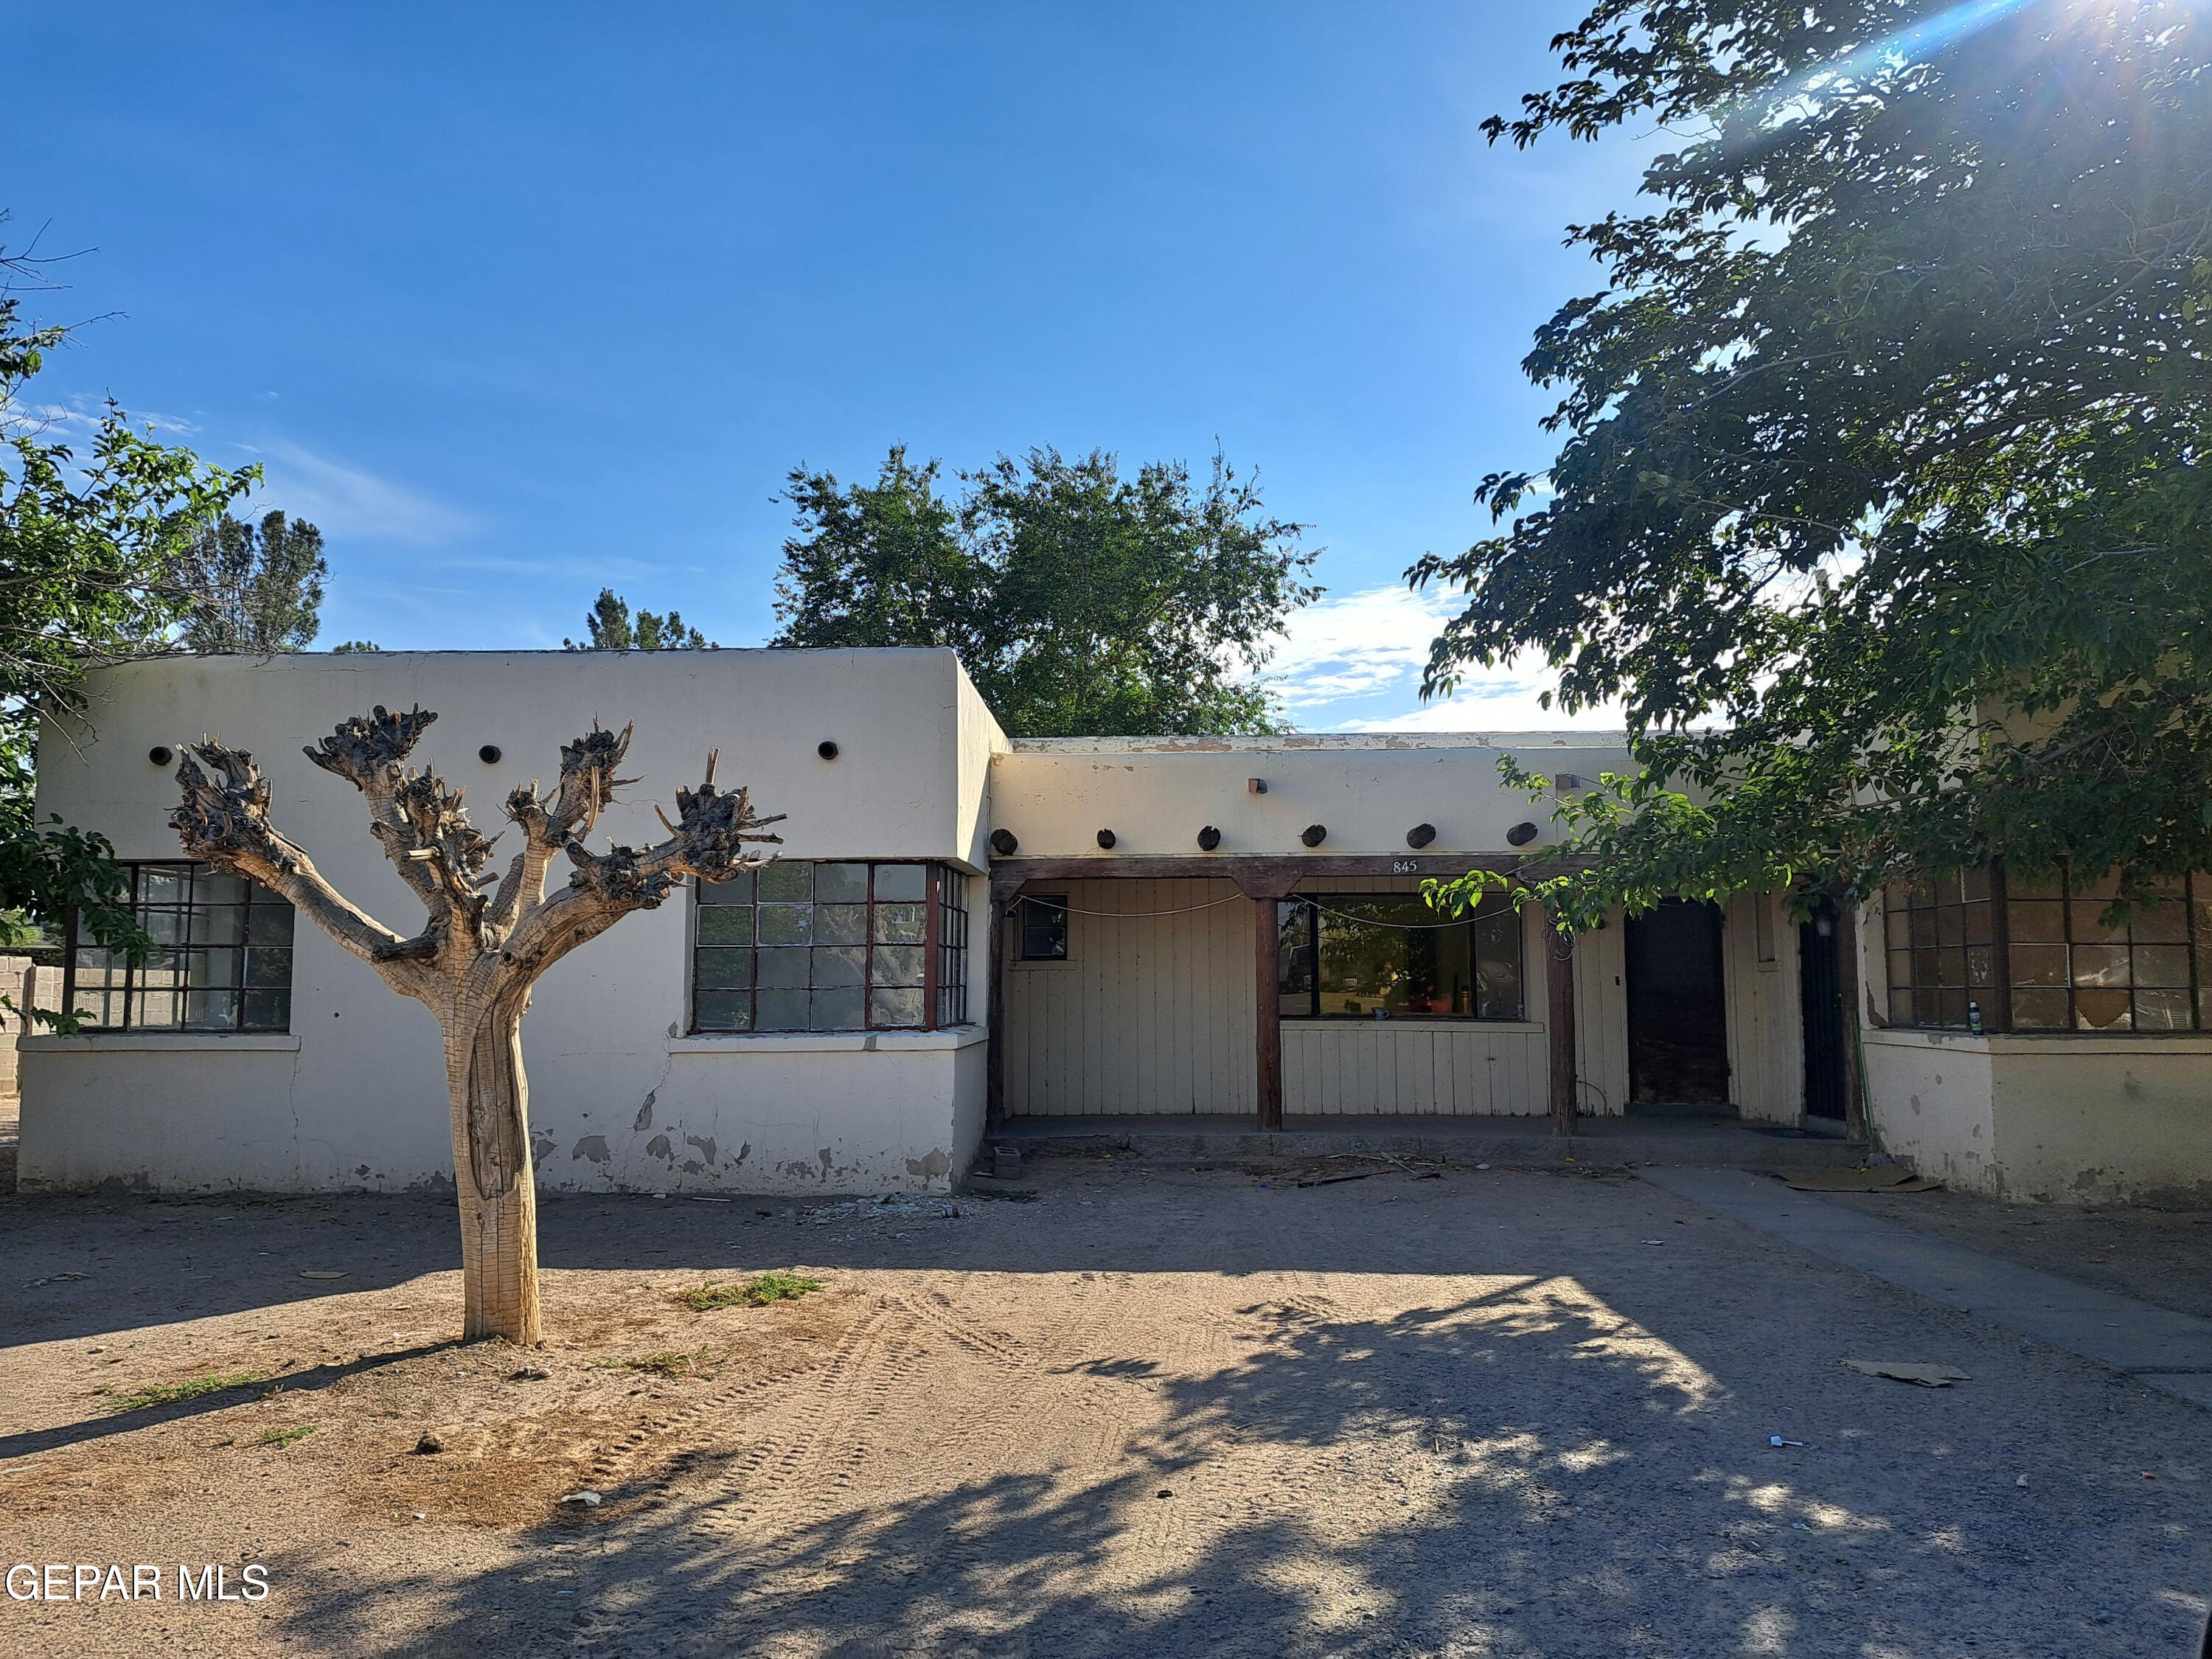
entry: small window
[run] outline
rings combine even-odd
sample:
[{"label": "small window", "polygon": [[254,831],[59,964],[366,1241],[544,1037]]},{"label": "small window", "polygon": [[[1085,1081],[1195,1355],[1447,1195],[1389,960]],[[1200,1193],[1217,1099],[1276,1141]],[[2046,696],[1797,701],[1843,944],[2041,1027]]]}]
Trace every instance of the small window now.
[{"label": "small window", "polygon": [[143,963],[131,963],[123,951],[104,949],[79,921],[71,927],[64,966],[65,1005],[82,1017],[84,1030],[99,1031],[287,1032],[289,1025],[295,913],[289,901],[245,878],[204,864],[150,862],[129,864],[131,915],[155,944]]},{"label": "small window", "polygon": [[703,1032],[927,1029],[966,1019],[967,915],[962,878],[938,866],[916,863],[781,860],[698,889],[693,957],[693,1030]]},{"label": "small window", "polygon": [[1415,894],[1315,895],[1283,901],[1279,906],[1280,1012],[1290,1018],[1403,1018],[1519,1020],[1525,1018],[1521,917],[1504,896],[1490,895],[1466,919],[1444,917]]},{"label": "small window", "polygon": [[1066,961],[1068,957],[1067,901],[1066,896],[1024,895],[1020,903],[1021,959],[1026,961]]}]

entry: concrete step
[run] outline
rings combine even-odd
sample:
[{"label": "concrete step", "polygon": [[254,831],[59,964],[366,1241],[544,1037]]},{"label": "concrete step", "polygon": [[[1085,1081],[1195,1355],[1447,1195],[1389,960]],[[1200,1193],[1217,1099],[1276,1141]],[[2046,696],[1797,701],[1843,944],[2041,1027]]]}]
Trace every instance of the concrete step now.
[{"label": "concrete step", "polygon": [[1005,1146],[1023,1158],[1109,1154],[1171,1161],[1257,1162],[1348,1154],[1383,1154],[1536,1167],[1685,1166],[1752,1169],[1850,1167],[1869,1161],[1869,1149],[1863,1142],[1734,1119],[1584,1119],[1571,1137],[1553,1135],[1548,1120],[1527,1118],[1345,1117],[1288,1119],[1281,1132],[1261,1133],[1245,1117],[1180,1115],[1008,1120],[987,1132],[978,1168],[990,1170],[995,1146]]}]

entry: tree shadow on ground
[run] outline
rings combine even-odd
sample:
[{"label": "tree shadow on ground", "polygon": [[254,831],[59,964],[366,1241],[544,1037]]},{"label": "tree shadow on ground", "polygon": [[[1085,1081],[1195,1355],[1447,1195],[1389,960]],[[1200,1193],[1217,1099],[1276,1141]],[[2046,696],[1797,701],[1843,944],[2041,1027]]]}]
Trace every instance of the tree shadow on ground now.
[{"label": "tree shadow on ground", "polygon": [[[1948,1530],[1838,1496],[1813,1466],[1763,1446],[1719,1379],[1568,1279],[1521,1275],[1442,1304],[1347,1318],[1312,1296],[1246,1304],[1234,1312],[1250,1336],[1233,1359],[1196,1370],[1114,1345],[1072,1365],[1007,1373],[991,1397],[951,1401],[926,1440],[872,1421],[868,1398],[834,1419],[801,1410],[723,1425],[724,1445],[608,1489],[605,1509],[554,1520],[528,1534],[513,1565],[458,1580],[429,1569],[366,1584],[324,1553],[274,1559],[290,1639],[309,1648],[349,1646],[363,1607],[408,1607],[411,1637],[378,1636],[379,1651],[422,1656],[567,1650],[609,1653],[1042,1656],[1254,1654],[1717,1655],[2114,1654],[2164,1650],[2172,1608],[2134,1629],[2092,1629],[2075,1615],[2143,1581],[2140,1532],[2083,1533],[2061,1559],[2032,1544],[1966,1564]],[[921,1388],[913,1366],[839,1381],[844,1392]],[[2023,1596],[2051,1641],[2018,1641]],[[1110,1454],[1079,1462],[1072,1451],[1105,1437]]]}]

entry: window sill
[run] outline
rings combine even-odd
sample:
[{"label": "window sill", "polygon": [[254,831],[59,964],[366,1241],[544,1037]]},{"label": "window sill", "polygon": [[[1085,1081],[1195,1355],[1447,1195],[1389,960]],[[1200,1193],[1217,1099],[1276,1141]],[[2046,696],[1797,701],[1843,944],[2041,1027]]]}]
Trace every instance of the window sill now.
[{"label": "window sill", "polygon": [[704,1033],[666,1039],[665,1050],[672,1055],[724,1055],[741,1052],[822,1052],[842,1053],[887,1052],[945,1052],[967,1048],[988,1041],[988,1031],[978,1024],[930,1030],[903,1030],[826,1032]]},{"label": "window sill", "polygon": [[161,1033],[118,1032],[71,1036],[47,1033],[22,1036],[16,1042],[19,1052],[52,1054],[155,1052],[298,1053],[301,1044],[297,1035],[278,1033],[164,1032]]},{"label": "window sill", "polygon": [[2064,1048],[2091,1049],[2102,1053],[2196,1051],[2212,1054],[2212,1032],[2061,1031],[1976,1035],[1966,1030],[1937,1028],[1870,1027],[1863,1031],[1863,1040],[1869,1046],[1905,1048],[1946,1048],[1986,1054],[2045,1054]]}]

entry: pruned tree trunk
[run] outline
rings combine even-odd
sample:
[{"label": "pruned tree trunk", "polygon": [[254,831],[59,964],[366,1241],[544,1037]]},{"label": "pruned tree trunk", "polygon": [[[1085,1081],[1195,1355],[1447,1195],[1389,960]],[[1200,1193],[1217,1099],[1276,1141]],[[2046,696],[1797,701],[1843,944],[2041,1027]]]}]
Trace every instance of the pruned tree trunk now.
[{"label": "pruned tree trunk", "polygon": [[447,1029],[445,1042],[457,1192],[462,1233],[465,1338],[499,1335],[519,1344],[535,1345],[542,1335],[538,1304],[535,1199],[527,1117],[527,1085],[521,1049],[520,1014],[495,1009],[472,1023]]},{"label": "pruned tree trunk", "polygon": [[[656,847],[590,852],[584,841],[623,780],[614,775],[631,738],[599,727],[562,749],[560,785],[548,801],[534,782],[509,794],[504,808],[525,841],[503,877],[484,875],[492,842],[471,824],[461,798],[432,772],[410,770],[403,763],[435,713],[392,714],[380,706],[305,751],[319,765],[353,782],[368,801],[372,832],[429,915],[422,933],[404,939],[347,902],[266,819],[270,789],[249,754],[207,738],[190,746],[178,772],[184,802],[171,819],[189,854],[271,887],[343,947],[371,964],[393,990],[424,1002],[443,1031],[455,1176],[463,1237],[465,1337],[496,1336],[529,1346],[541,1340],[535,1200],[520,1029],[535,981],[555,963],[634,910],[655,908],[691,878],[719,883],[766,860],[745,853],[746,844],[780,841],[751,811],[747,790],[717,790],[712,752],[700,788],[677,790],[678,819]],[[567,885],[549,895],[545,880],[554,858],[564,854],[574,866]]]}]

